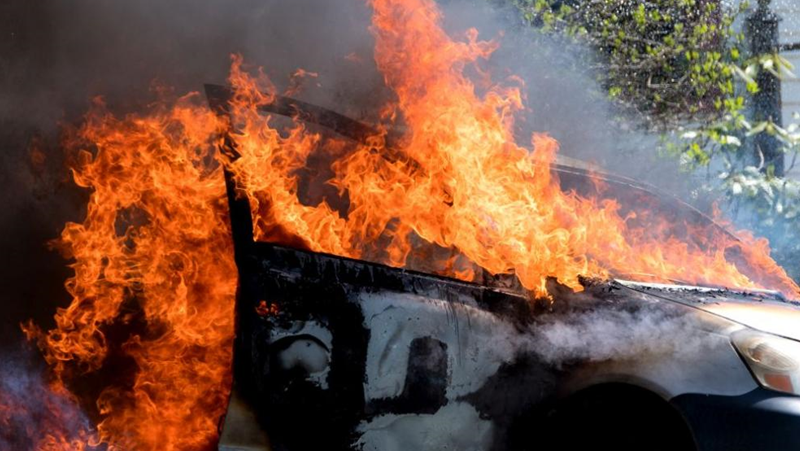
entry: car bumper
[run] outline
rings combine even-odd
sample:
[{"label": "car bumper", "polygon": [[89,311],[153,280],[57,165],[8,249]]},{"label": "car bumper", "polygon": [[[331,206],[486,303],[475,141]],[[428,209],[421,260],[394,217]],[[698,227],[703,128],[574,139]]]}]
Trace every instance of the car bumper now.
[{"label": "car bumper", "polygon": [[741,396],[725,396],[690,394],[678,396],[672,400],[673,405],[681,412],[690,427],[699,451],[737,451],[765,451],[800,450],[800,397],[783,394],[760,388]]}]

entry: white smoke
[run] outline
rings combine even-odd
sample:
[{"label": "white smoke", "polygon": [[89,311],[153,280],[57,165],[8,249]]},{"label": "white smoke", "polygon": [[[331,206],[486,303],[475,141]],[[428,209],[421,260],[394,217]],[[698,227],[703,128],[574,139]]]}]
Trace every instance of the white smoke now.
[{"label": "white smoke", "polygon": [[601,308],[595,310],[578,312],[537,325],[533,333],[536,338],[533,342],[533,351],[545,362],[559,367],[565,363],[584,362],[623,361],[633,359],[641,359],[646,356],[658,356],[687,357],[703,351],[708,345],[695,316],[677,315],[661,308],[640,308],[633,310],[614,308]]}]

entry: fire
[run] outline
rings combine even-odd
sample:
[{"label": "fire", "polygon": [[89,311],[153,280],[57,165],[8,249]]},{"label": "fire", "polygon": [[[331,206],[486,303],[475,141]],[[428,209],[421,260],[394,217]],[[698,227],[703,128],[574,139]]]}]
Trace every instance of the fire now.
[{"label": "fire", "polygon": [[[56,314],[56,327],[46,333],[26,324],[25,332],[38,342],[51,369],[55,385],[73,391],[97,426],[80,432],[85,441],[122,450],[189,450],[210,448],[216,438],[217,420],[224,411],[230,377],[235,277],[222,167],[229,167],[251,204],[256,239],[398,266],[422,265],[433,271],[469,280],[480,270],[498,274],[513,273],[536,296],[547,296],[545,281],[550,276],[579,291],[579,275],[603,277],[644,273],[650,278],[729,286],[776,288],[795,296],[799,288],[770,257],[767,242],[743,235],[738,239],[715,227],[672,232],[695,225],[671,223],[646,212],[624,212],[616,201],[563,192],[551,170],[558,145],[547,135],[534,135],[527,147],[513,141],[514,114],[524,105],[519,86],[494,84],[480,66],[499,44],[480,40],[473,29],[460,41],[442,31],[440,13],[432,0],[368,0],[374,11],[375,62],[396,99],[379,107],[384,121],[367,144],[327,139],[296,120],[287,131],[258,112],[258,106],[272,102],[277,89],[262,75],[253,77],[243,71],[241,58],[235,56],[229,80],[234,90],[229,119],[217,117],[196,93],[152,108],[148,113],[117,118],[99,103],[65,144],[74,154],[72,169],[75,182],[91,191],[84,222],[67,224],[56,246],[73,262],[74,276],[65,284],[74,301]],[[347,201],[320,201],[315,206],[300,200],[300,172],[319,151],[331,156],[329,184]],[[241,157],[232,162],[215,151],[223,134],[228,133]],[[39,449],[77,448],[54,435]],[[9,423],[6,413],[14,407],[0,405],[0,422]],[[404,130],[402,138],[389,142],[390,130]],[[96,387],[80,383],[87,378],[99,381]],[[299,70],[296,79],[317,75]],[[477,82],[466,74],[479,73]]]},{"label": "fire", "polygon": [[[77,393],[94,395],[87,407],[97,420],[96,434],[101,441],[121,450],[144,449],[176,450],[205,449],[215,441],[218,417],[223,413],[229,384],[233,333],[233,304],[236,282],[221,169],[214,161],[213,150],[220,123],[196,96],[186,96],[171,107],[159,107],[147,115],[115,118],[99,104],[66,146],[76,150],[72,171],[77,184],[92,190],[84,222],[67,224],[56,246],[73,261],[74,276],[65,284],[74,301],[56,314],[56,328],[44,334],[31,325],[24,327],[29,336],[38,340],[55,377]],[[101,388],[80,386],[81,379],[100,379]]]},{"label": "fire", "polygon": [[[278,242],[288,233],[312,250],[357,258],[369,257],[394,266],[405,266],[409,259],[431,260],[431,246],[453,250],[433,265],[439,272],[470,279],[475,265],[492,273],[514,273],[523,285],[539,296],[546,296],[545,280],[550,276],[579,291],[579,275],[606,277],[616,274],[646,274],[649,278],[748,288],[771,287],[795,295],[799,288],[769,256],[767,243],[744,235],[738,239],[717,228],[678,224],[695,230],[675,234],[676,225],[645,212],[622,215],[616,201],[583,197],[561,190],[550,169],[557,151],[557,142],[544,135],[534,135],[529,149],[514,142],[512,131],[514,113],[522,107],[521,89],[492,84],[478,64],[496,49],[497,43],[478,40],[477,31],[471,29],[463,42],[452,39],[440,28],[441,16],[434,3],[427,0],[372,0],[375,60],[388,86],[397,94],[394,103],[384,106],[385,130],[401,126],[407,132],[397,146],[404,158],[389,160],[385,134],[337,159],[332,165],[335,175],[327,182],[349,197],[349,208],[344,216],[324,201],[317,206],[302,205],[298,199],[297,173],[321,139],[298,123],[285,139],[256,113],[257,106],[272,100],[259,92],[271,88],[244,75],[235,61],[231,81],[238,94],[233,102],[234,138],[243,157],[231,165],[252,203],[256,238]],[[483,75],[478,86],[464,73],[471,68]],[[704,237],[701,243],[686,236]]]}]

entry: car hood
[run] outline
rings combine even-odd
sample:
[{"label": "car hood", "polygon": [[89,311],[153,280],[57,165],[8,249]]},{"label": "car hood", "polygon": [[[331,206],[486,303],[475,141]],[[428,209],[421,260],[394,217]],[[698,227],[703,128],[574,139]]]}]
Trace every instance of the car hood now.
[{"label": "car hood", "polygon": [[800,302],[787,300],[778,292],[759,290],[740,290],[682,285],[644,283],[621,280],[615,281],[628,288],[702,310],[755,329],[800,341]]}]

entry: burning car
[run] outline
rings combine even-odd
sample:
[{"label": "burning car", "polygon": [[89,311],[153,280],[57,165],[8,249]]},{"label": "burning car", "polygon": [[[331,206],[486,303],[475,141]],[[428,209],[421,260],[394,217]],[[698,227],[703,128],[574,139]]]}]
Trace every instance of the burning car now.
[{"label": "burning car", "polygon": [[[582,291],[547,280],[548,297],[537,296],[512,275],[474,274],[470,281],[355,259],[254,239],[252,209],[230,171],[226,172],[236,262],[239,273],[233,392],[221,432],[220,450],[260,449],[475,450],[577,449],[590,445],[615,449],[784,450],[800,448],[800,345],[797,325],[800,305],[775,291],[629,281],[622,275],[608,280],[581,278]],[[564,191],[602,193],[619,201],[623,209],[643,206],[673,214],[672,223],[718,233],[727,233],[709,218],[680,201],[640,182],[558,163],[550,167]],[[301,119],[358,142],[371,135],[369,127],[326,109],[278,96],[263,106],[264,110]],[[231,93],[226,87],[206,86],[211,107],[226,115]],[[222,150],[234,160],[239,156],[231,140],[226,140]]]},{"label": "burning car", "polygon": [[[66,450],[230,450],[438,450],[569,449],[599,445],[614,449],[796,449],[798,403],[797,284],[770,256],[769,243],[727,226],[644,184],[557,158],[558,142],[527,114],[525,81],[492,56],[502,39],[481,40],[476,29],[449,32],[434,0],[369,0],[369,36],[330,52],[317,50],[308,69],[249,71],[240,55],[234,53],[226,87],[208,86],[206,98],[153,83],[156,102],[128,94],[127,71],[105,81],[127,95],[95,98],[80,124],[65,124],[59,140],[72,178],[86,204],[52,244],[70,261],[65,294],[71,299],[43,329],[32,321],[21,325],[27,339],[38,346],[47,371],[7,360],[0,375],[0,449]],[[356,26],[363,11],[340,23],[321,11],[302,1],[285,25],[267,44],[280,56],[305,51],[308,40],[285,45],[307,32],[293,18],[314,16],[323,25],[314,38],[338,42],[337,30]],[[196,65],[195,40],[186,40],[187,52],[174,62],[157,55],[158,69],[184,80]],[[254,41],[237,27],[248,11],[237,8],[229,41],[204,31],[196,36],[227,45]],[[18,96],[25,112],[40,114],[36,106],[50,91],[32,83],[36,96]],[[316,98],[325,89],[321,102],[360,121],[288,97]],[[31,148],[32,159],[35,180],[45,159],[37,144]],[[144,35],[161,50],[183,41],[183,26],[178,41]],[[565,122],[569,130],[586,134],[586,152],[593,152],[591,131]],[[256,1],[258,30],[272,9]],[[178,15],[180,24],[206,31],[190,16]],[[152,50],[106,52],[114,60]],[[81,62],[95,53],[74,43]],[[86,79],[86,88],[107,75],[103,70]],[[218,8],[200,8],[216,22]],[[48,274],[34,271],[19,282]],[[544,58],[524,65],[550,65]],[[545,71],[560,77],[558,65]]]}]

